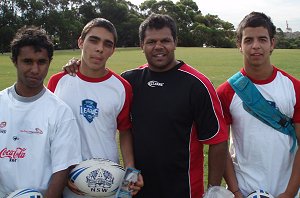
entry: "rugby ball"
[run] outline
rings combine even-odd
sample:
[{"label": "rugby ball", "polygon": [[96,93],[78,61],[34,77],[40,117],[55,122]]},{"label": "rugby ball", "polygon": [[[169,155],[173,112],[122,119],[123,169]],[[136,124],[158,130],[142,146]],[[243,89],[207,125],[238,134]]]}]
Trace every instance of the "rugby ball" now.
[{"label": "rugby ball", "polygon": [[271,194],[263,190],[257,190],[253,192],[248,195],[247,198],[274,198]]},{"label": "rugby ball", "polygon": [[10,194],[9,194],[7,198],[43,198],[43,195],[38,191],[34,189],[28,188],[24,189],[20,189],[15,191]]},{"label": "rugby ball", "polygon": [[125,169],[120,165],[109,160],[98,158],[94,158],[87,160],[83,161],[80,163],[70,172],[69,177],[70,181],[81,191],[85,193],[90,196],[99,197],[108,197],[114,195],[117,191],[120,184],[125,173]]}]

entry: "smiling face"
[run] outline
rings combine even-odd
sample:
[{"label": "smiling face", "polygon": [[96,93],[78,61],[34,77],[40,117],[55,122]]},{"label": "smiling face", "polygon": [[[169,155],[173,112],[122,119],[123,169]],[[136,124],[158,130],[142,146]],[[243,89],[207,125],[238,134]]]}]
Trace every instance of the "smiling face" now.
[{"label": "smiling face", "polygon": [[80,37],[78,40],[78,47],[82,50],[81,59],[81,63],[80,72],[89,77],[100,77],[104,76],[107,72],[105,67],[107,59],[113,54],[115,47],[114,38],[113,34],[106,29],[102,27],[92,27],[85,37],[84,40]]},{"label": "smiling face", "polygon": [[247,68],[249,68],[253,67],[258,68],[264,68],[269,67],[271,66],[270,61],[270,56],[274,48],[274,44],[275,44],[274,38],[270,39],[270,37],[267,29],[263,27],[248,27],[243,30],[243,32],[241,42],[239,48],[240,46],[240,52],[243,54],[244,58],[244,64],[247,70]]},{"label": "smiling face", "polygon": [[22,96],[27,97],[33,96],[39,93],[44,87],[43,82],[48,72],[49,67],[50,63],[47,50],[43,48],[38,50],[31,46],[25,46],[20,48],[19,55],[14,63],[17,70],[17,79],[16,90],[18,94]]},{"label": "smiling face", "polygon": [[141,47],[145,55],[148,62],[149,68],[154,71],[159,72],[166,71],[174,67],[177,63],[174,52],[176,49],[176,41],[174,41],[170,28],[166,27],[164,27],[160,29],[151,28],[153,29],[146,29],[145,33],[145,37],[143,41],[142,43],[141,41]]}]

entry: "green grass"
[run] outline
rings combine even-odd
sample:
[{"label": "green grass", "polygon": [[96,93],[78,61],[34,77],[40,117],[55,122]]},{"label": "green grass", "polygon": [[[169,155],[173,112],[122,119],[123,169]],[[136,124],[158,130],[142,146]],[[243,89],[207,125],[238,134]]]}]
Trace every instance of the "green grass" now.
[{"label": "green grass", "polygon": [[[176,58],[184,61],[197,69],[201,72],[208,76],[215,86],[216,87],[237,71],[242,67],[242,56],[236,48],[232,49],[214,48],[176,48]],[[120,74],[121,72],[138,66],[145,63],[145,58],[141,48],[118,48],[108,62],[107,67]],[[277,49],[273,52],[272,59],[272,63],[290,73],[300,79],[300,49]],[[1,90],[15,82],[16,78],[16,71],[10,59],[10,54],[6,53],[4,54],[0,54],[0,66],[1,70],[0,77],[0,90]],[[45,83],[46,83],[51,75],[57,72],[61,71],[62,66],[66,64],[69,59],[73,57],[80,57],[80,50],[63,50],[59,51],[55,51],[53,59]]]},{"label": "green grass", "polygon": [[[209,77],[215,87],[216,87],[236,72],[242,67],[242,56],[237,49],[207,48],[177,48],[176,53],[177,59],[184,61]],[[145,58],[141,48],[118,48],[108,62],[107,67],[120,74],[123,71],[134,68],[145,63]],[[278,67],[283,69],[297,78],[300,79],[300,49],[276,49],[272,55],[272,63]],[[16,72],[14,67],[9,58],[10,54],[0,54],[0,66],[1,70],[0,77],[0,90],[4,89],[12,84],[16,81]],[[66,64],[69,59],[73,57],[80,57],[80,50],[62,50],[60,51],[55,51],[53,60],[50,67],[45,83],[46,85],[50,76],[55,73],[61,71],[62,66]],[[205,147],[205,156],[207,156],[207,146]],[[207,167],[205,164],[205,173],[207,172]],[[207,165],[207,157],[205,159]],[[205,174],[205,179],[208,176]]]}]

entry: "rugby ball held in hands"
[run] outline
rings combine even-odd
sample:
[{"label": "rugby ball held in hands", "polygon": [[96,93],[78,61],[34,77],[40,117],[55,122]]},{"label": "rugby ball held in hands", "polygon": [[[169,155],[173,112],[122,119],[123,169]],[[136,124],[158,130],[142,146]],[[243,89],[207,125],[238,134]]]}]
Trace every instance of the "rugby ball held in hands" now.
[{"label": "rugby ball held in hands", "polygon": [[253,192],[248,195],[247,198],[274,198],[271,194],[263,190],[257,190]]},{"label": "rugby ball held in hands", "polygon": [[34,189],[28,188],[24,189],[20,189],[15,191],[10,194],[9,195],[7,198],[43,198],[43,195],[38,191]]},{"label": "rugby ball held in hands", "polygon": [[125,169],[120,165],[109,160],[98,158],[93,158],[95,159],[86,160],[77,165],[70,173],[69,176],[70,181],[73,182],[76,187],[81,191],[85,193],[90,196],[99,197],[107,197],[115,194],[116,193],[124,175]]}]

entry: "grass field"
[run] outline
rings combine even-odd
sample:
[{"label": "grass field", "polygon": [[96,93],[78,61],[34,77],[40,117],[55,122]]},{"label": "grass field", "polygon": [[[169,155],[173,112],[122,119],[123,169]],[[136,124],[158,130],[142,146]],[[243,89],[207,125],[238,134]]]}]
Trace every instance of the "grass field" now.
[{"label": "grass field", "polygon": [[[177,48],[176,54],[177,59],[182,60],[191,65],[210,78],[214,85],[216,87],[236,72],[242,67],[242,56],[237,49],[204,48]],[[121,72],[138,66],[145,63],[145,58],[140,48],[118,48],[108,62],[107,67],[120,74]],[[290,73],[297,78],[300,79],[300,50],[280,49],[275,49],[272,56],[272,63],[278,67]],[[12,84],[16,81],[16,72],[14,67],[9,58],[10,54],[0,54],[0,66],[1,70],[0,75],[0,90],[4,89]],[[56,51],[45,83],[46,85],[50,76],[55,73],[61,71],[61,67],[72,57],[80,57],[80,50],[63,50],[61,51]],[[205,151],[207,155],[207,147]]]},{"label": "grass field", "polygon": [[[215,86],[217,86],[237,71],[242,67],[242,56],[237,49],[207,48],[177,48],[176,53],[176,58],[182,60],[191,65],[209,77]],[[140,48],[118,48],[108,62],[107,66],[118,74],[128,69],[134,68],[141,64],[145,63],[145,58]],[[272,63],[290,73],[300,79],[300,50],[277,49],[273,52],[272,59]],[[0,66],[1,70],[0,75],[0,90],[1,90],[15,82],[16,76],[14,67],[10,60],[10,54],[0,54]],[[60,51],[55,51],[53,60],[51,64],[47,78],[45,84],[51,75],[60,71],[62,66],[72,57],[80,57],[80,50],[62,50]]]}]

